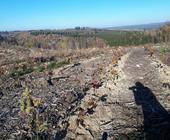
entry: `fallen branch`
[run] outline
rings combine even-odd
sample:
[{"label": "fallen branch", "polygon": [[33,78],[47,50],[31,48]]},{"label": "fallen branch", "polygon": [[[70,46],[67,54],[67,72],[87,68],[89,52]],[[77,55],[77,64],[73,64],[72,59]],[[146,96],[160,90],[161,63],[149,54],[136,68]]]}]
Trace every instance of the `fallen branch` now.
[{"label": "fallen branch", "polygon": [[50,79],[55,80],[66,79],[70,77],[68,76],[60,76],[58,77],[53,77]]}]

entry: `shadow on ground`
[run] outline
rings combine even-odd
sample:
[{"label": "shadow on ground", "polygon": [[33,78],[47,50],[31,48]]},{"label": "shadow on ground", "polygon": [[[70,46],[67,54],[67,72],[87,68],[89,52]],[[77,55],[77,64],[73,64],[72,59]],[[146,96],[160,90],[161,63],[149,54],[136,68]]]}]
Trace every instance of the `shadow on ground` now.
[{"label": "shadow on ground", "polygon": [[144,128],[143,137],[144,135],[143,139],[148,140],[170,140],[170,115],[158,101],[155,96],[149,88],[144,86],[142,83],[136,81],[135,86],[129,88],[131,91],[132,89],[135,99],[135,101],[137,105],[142,107],[143,117],[144,117],[143,126]]}]

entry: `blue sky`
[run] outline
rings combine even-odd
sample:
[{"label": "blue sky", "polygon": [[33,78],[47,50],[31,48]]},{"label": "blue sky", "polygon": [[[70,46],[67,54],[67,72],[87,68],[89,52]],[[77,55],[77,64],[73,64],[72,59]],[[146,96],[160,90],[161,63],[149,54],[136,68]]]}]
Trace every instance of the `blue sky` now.
[{"label": "blue sky", "polygon": [[17,30],[40,29],[47,29],[68,28],[77,26],[96,27],[107,27],[127,25],[149,23],[165,21],[170,21],[170,0],[0,0],[0,30]]}]

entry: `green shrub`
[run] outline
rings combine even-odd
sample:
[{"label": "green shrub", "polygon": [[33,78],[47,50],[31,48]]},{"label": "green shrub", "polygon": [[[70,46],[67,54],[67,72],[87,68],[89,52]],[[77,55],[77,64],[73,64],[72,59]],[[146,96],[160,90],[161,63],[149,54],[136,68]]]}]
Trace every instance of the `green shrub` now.
[{"label": "green shrub", "polygon": [[49,69],[53,69],[61,67],[70,63],[69,61],[65,60],[60,62],[56,62],[54,61],[49,63],[47,67]]},{"label": "green shrub", "polygon": [[26,74],[32,73],[34,70],[32,67],[28,67],[28,68],[21,69],[23,68],[19,69],[15,69],[11,72],[11,76],[15,78],[22,76]]},{"label": "green shrub", "polygon": [[43,72],[45,69],[45,67],[40,65],[41,66],[36,67],[35,70],[35,71],[39,72]]},{"label": "green shrub", "polygon": [[160,47],[160,50],[159,51],[162,55],[168,52],[170,52],[170,48],[164,47]]}]

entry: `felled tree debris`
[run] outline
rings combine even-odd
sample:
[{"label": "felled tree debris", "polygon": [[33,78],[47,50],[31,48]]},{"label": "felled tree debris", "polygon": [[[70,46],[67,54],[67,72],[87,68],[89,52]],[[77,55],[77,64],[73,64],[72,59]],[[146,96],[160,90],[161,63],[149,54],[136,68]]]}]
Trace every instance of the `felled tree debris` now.
[{"label": "felled tree debris", "polygon": [[3,93],[1,89],[0,90],[0,100],[2,98],[4,94]]},{"label": "felled tree debris", "polygon": [[164,88],[166,88],[170,89],[170,83],[164,83],[162,84]]}]

